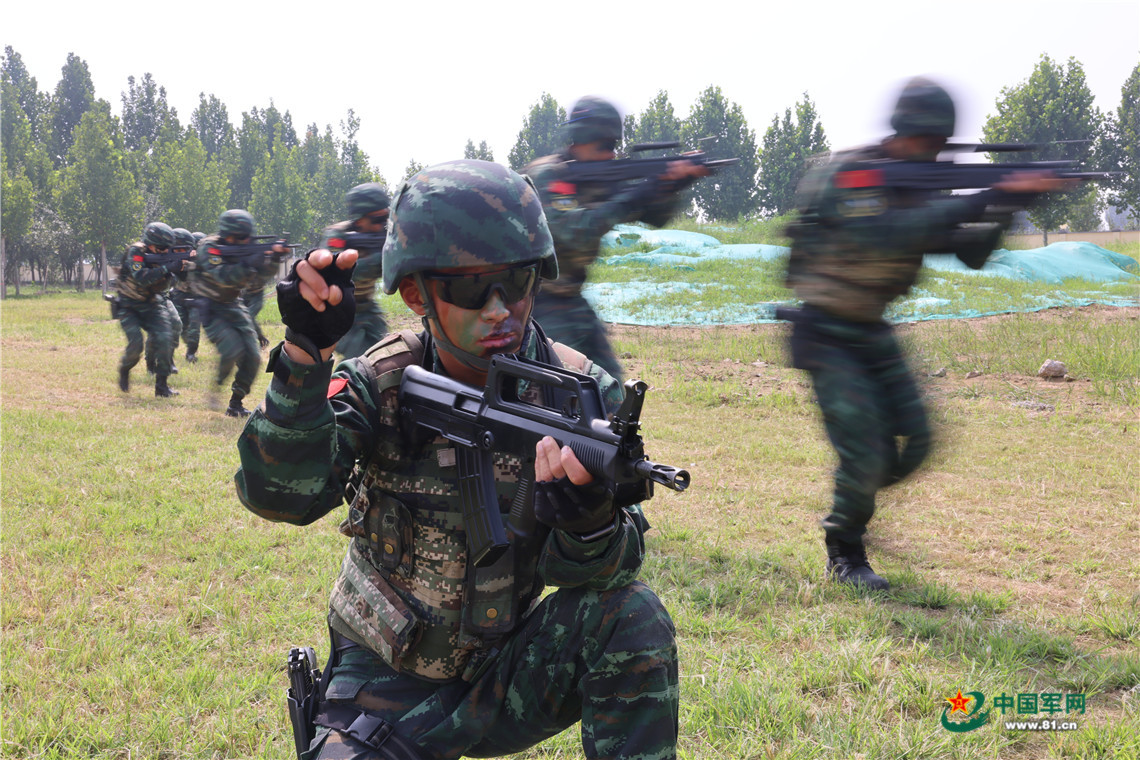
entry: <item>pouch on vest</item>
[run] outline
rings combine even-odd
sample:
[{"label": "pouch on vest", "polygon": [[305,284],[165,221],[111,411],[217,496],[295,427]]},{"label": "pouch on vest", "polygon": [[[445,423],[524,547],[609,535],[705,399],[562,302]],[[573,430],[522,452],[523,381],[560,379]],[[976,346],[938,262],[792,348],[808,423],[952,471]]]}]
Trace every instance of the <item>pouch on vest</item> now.
[{"label": "pouch on vest", "polygon": [[363,554],[358,539],[351,541],[338,578],[332,590],[330,606],[336,615],[331,617],[330,624],[339,633],[379,654],[384,661],[397,671],[401,669],[400,660],[417,644],[421,630],[420,621],[398,595],[378,569]]},{"label": "pouch on vest", "polygon": [[404,577],[410,577],[412,573],[413,522],[409,509],[399,500],[378,487],[360,488],[350,507],[348,516],[340,527],[341,532],[363,543],[375,565],[388,572],[397,571]]}]

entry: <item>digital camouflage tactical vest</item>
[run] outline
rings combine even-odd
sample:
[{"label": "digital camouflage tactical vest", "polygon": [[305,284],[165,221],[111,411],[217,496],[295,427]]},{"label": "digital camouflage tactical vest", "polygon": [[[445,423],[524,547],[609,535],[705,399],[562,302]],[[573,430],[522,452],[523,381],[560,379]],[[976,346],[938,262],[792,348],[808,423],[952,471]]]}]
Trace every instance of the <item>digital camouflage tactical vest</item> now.
[{"label": "digital camouflage tactical vest", "polygon": [[211,235],[201,240],[197,249],[196,266],[189,274],[190,289],[193,293],[218,303],[231,303],[237,300],[243,289],[258,284],[263,274],[245,264],[225,263],[222,257],[217,255],[210,255],[209,249],[218,244],[220,239],[218,235]]},{"label": "digital camouflage tactical vest", "polygon": [[[547,219],[555,236],[559,270],[558,280],[544,282],[542,288],[544,294],[557,296],[576,295],[581,292],[587,277],[588,268],[599,256],[600,240],[594,237],[575,235],[570,220],[563,221],[557,213],[551,214],[548,208]],[[549,199],[549,207],[556,212],[569,212],[604,202],[612,197],[613,189],[604,185],[574,185],[562,179],[569,157],[563,153],[538,158],[529,164],[524,170],[534,181],[544,199]]]},{"label": "digital camouflage tactical vest", "polygon": [[142,242],[136,242],[129,247],[120,263],[119,273],[116,282],[116,289],[121,298],[143,302],[152,301],[155,296],[164,292],[169,288],[174,280],[174,275],[167,275],[147,284],[142,283],[137,278],[140,273],[149,269],[143,262],[143,257],[147,252]]},{"label": "digital camouflage tactical vest", "polygon": [[[362,359],[378,402],[377,446],[361,465],[364,469],[341,531],[353,538],[331,595],[330,625],[343,635],[375,652],[393,668],[434,682],[473,677],[485,653],[518,627],[544,589],[536,567],[551,529],[539,524],[528,538],[509,533],[510,547],[495,565],[479,569],[468,563],[455,451],[447,439],[425,437],[401,427],[397,396],[404,368],[412,364],[422,364],[425,350],[420,336],[405,331],[380,340]],[[522,478],[533,478],[533,467],[514,454],[494,452],[494,480],[504,525]],[[575,350],[556,344],[539,359],[557,362],[582,373],[591,363]],[[533,389],[523,395],[523,401],[540,402]]]},{"label": "digital camouflage tactical vest", "polygon": [[797,192],[798,217],[788,229],[792,242],[786,283],[801,300],[842,318],[862,322],[880,321],[890,301],[906,292],[914,283],[922,263],[923,251],[891,249],[883,218],[893,208],[917,204],[924,199],[918,194],[907,195],[883,185],[871,160],[885,157],[877,147],[839,155],[830,162],[809,172]]}]

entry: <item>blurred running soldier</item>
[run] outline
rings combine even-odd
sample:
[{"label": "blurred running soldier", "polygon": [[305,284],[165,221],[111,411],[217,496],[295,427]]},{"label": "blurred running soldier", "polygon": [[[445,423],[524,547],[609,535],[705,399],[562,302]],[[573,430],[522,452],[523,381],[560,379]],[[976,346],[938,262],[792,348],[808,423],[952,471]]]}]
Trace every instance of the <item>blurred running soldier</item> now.
[{"label": "blurred running soldier", "polygon": [[988,217],[990,224],[965,227],[960,225],[980,221],[990,205],[1025,204],[1027,195],[1062,188],[1062,180],[1035,172],[1015,172],[991,189],[972,195],[946,195],[904,190],[884,185],[876,169],[884,160],[934,162],[954,130],[955,106],[947,91],[927,78],[914,78],[904,87],[890,121],[895,133],[878,145],[841,154],[806,175],[798,190],[798,217],[787,230],[792,242],[786,283],[804,303],[801,309],[778,309],[777,316],[794,322],[789,345],[794,366],[809,372],[828,436],[838,455],[832,511],[823,521],[829,578],[876,591],[889,589],[889,581],[872,571],[862,539],[874,511],[876,492],[907,477],[925,460],[931,444],[931,431],[920,395],[891,327],[882,317],[888,304],[913,286],[925,252],[952,251],[969,267],[982,268],[1011,215]]}]

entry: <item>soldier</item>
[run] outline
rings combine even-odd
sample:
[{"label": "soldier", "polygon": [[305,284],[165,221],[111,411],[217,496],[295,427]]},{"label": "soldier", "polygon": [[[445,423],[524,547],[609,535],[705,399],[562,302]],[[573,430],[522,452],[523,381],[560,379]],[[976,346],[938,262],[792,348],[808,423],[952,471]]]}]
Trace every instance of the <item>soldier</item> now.
[{"label": "soldier", "polygon": [[164,293],[171,285],[182,265],[147,264],[145,254],[166,253],[174,243],[173,231],[165,223],[153,222],[145,227],[142,241],[131,244],[122,259],[116,284],[118,318],[129,342],[119,363],[119,387],[124,392],[129,391],[129,373],[143,355],[144,347],[143,330],[154,340],[155,372],[155,396],[168,397],[179,394],[168,386],[168,377],[171,372],[172,326]]},{"label": "soldier", "polygon": [[286,252],[282,246],[267,249],[264,262],[256,267],[240,261],[228,261],[218,252],[218,246],[247,243],[254,233],[254,220],[246,210],[232,209],[221,214],[217,234],[206,237],[199,243],[196,267],[191,274],[191,287],[197,298],[201,317],[207,336],[218,349],[220,356],[212,399],[216,399],[222,384],[237,365],[231,389],[232,394],[225,412],[228,417],[244,417],[250,415],[241,402],[250,390],[260,364],[260,352],[256,329],[248,310],[239,297],[243,290],[276,269],[277,265],[270,254]]},{"label": "soldier", "polygon": [[801,309],[780,309],[776,315],[794,322],[789,345],[794,367],[809,371],[829,438],[838,455],[832,511],[823,521],[829,576],[838,582],[876,590],[887,590],[890,584],[869,567],[862,539],[874,511],[876,492],[914,472],[925,458],[931,443],[931,433],[920,395],[890,325],[882,318],[887,305],[914,285],[925,251],[954,251],[969,267],[982,267],[1009,216],[990,226],[964,227],[960,225],[981,220],[989,205],[1005,206],[1030,194],[1060,189],[1062,180],[1035,172],[1014,172],[992,188],[978,194],[954,196],[905,191],[883,185],[875,166],[884,161],[934,161],[954,130],[955,107],[947,91],[927,78],[914,78],[904,87],[890,122],[895,134],[876,146],[842,154],[807,174],[798,191],[798,218],[787,231],[793,240],[786,283],[804,303]]},{"label": "soldier", "polygon": [[[533,470],[516,454],[494,451],[496,490],[505,515],[523,479],[535,477],[535,531],[510,537],[510,550],[490,568],[469,565],[454,450],[444,438],[424,440],[402,426],[397,394],[404,368],[413,363],[481,389],[492,354],[511,353],[589,374],[598,380],[612,411],[622,396],[615,381],[582,354],[548,340],[530,315],[540,276],[553,280],[558,272],[552,241],[533,184],[506,168],[484,161],[454,161],[426,169],[404,182],[392,206],[392,229],[383,251],[383,289],[395,293],[423,320],[425,332],[392,334],[333,371],[332,354],[352,320],[351,270],[357,253],[313,252],[277,287],[287,339],[270,354],[271,388],[239,437],[238,495],[244,505],[266,519],[308,525],[340,505],[348,487],[357,496],[341,529],[352,540],[329,604],[333,650],[316,722],[321,728],[305,757],[358,758],[497,756],[519,752],[581,720],[584,753],[589,758],[675,758],[678,712],[678,678],[674,628],[659,599],[638,579],[648,525],[639,507],[615,509],[611,492],[594,482],[572,451],[545,437],[537,446]],[[543,598],[545,584],[557,589]]]},{"label": "soldier", "polygon": [[[174,355],[177,348],[179,337],[184,327],[182,318],[172,300],[173,289],[169,289],[158,295],[161,300],[171,326],[170,355],[170,374],[178,374],[179,371],[174,361]],[[192,250],[192,246],[187,248],[187,241],[191,242],[190,233],[182,228],[176,228],[172,231],[174,235],[174,244],[170,250],[174,252],[184,253],[188,250]],[[153,375],[156,371],[155,352],[155,337],[153,333],[147,335],[145,346],[145,362],[148,373]],[[186,278],[193,264],[188,262],[183,262],[180,269],[175,273],[175,286]],[[180,233],[184,233],[185,237],[180,238]]]},{"label": "soldier", "polygon": [[[337,352],[347,358],[363,355],[368,348],[387,334],[388,329],[380,307],[376,300],[376,283],[382,273],[382,244],[370,250],[358,250],[359,257],[353,275],[356,306],[355,317],[351,330],[337,343]],[[363,183],[346,192],[345,201],[350,219],[331,226],[324,232],[320,247],[335,253],[345,249],[344,232],[357,232],[377,235],[383,238],[387,228],[389,197],[384,187],[377,183]]]},{"label": "soldier", "polygon": [[[170,364],[171,374],[179,373],[174,360],[180,337],[186,337],[191,329],[192,340],[187,338],[188,354],[187,358],[192,364],[195,359],[190,358],[197,349],[200,329],[193,311],[193,297],[189,290],[188,276],[194,265],[193,260],[196,256],[195,240],[190,232],[183,228],[173,228],[174,242],[171,251],[178,253],[189,253],[191,260],[183,263],[182,267],[176,274],[176,279],[172,289],[163,295],[172,330],[172,339],[170,343]],[[148,337],[146,348],[146,357],[148,372],[154,373],[154,354],[152,337]]]},{"label": "soldier", "polygon": [[595,96],[585,96],[575,104],[563,130],[568,143],[565,152],[537,159],[524,169],[539,189],[558,257],[560,278],[544,285],[536,301],[534,316],[551,337],[588,355],[620,381],[623,373],[599,318],[582,295],[588,267],[599,255],[601,238],[618,223],[641,221],[656,227],[665,224],[679,209],[680,192],[696,179],[709,174],[709,169],[679,161],[657,178],[615,189],[608,186],[578,186],[561,179],[567,161],[606,161],[614,159],[616,147],[622,137],[622,120],[612,104]]}]

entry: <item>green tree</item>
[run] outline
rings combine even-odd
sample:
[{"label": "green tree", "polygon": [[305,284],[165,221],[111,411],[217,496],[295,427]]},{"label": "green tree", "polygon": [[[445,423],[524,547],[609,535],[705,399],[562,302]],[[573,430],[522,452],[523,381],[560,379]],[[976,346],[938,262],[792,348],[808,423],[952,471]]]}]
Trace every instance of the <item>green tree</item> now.
[{"label": "green tree", "polygon": [[204,93],[200,93],[200,101],[190,117],[191,130],[196,134],[206,150],[209,157],[215,160],[231,160],[236,147],[233,126],[230,122],[225,104],[212,94],[207,97]]},{"label": "green tree", "polygon": [[413,159],[410,159],[408,164],[404,171],[404,181],[410,178],[424,169],[427,166]]},{"label": "green tree", "polygon": [[343,167],[345,187],[345,191],[354,186],[362,183],[374,181],[384,184],[383,179],[369,164],[368,155],[359,147],[357,136],[361,126],[361,122],[352,109],[349,109],[345,120],[340,123],[341,135],[339,142],[340,159]]},{"label": "green tree", "polygon": [[786,109],[782,120],[776,115],[765,133],[760,153],[759,198],[762,207],[774,215],[783,215],[793,209],[796,189],[807,169],[809,157],[828,151],[828,142],[813,103],[805,91],[803,101],[795,104],[795,117],[792,108]]},{"label": "green tree", "polygon": [[471,139],[468,140],[464,150],[464,159],[473,160],[494,161],[493,153],[487,144],[485,140],[481,141],[477,149]]},{"label": "green tree", "polygon": [[1101,163],[1104,169],[1122,172],[1107,183],[1110,189],[1109,201],[1119,213],[1127,212],[1133,224],[1140,224],[1140,63],[1132,71],[1122,88],[1120,105],[1114,115],[1110,114],[1106,127],[1107,161]]},{"label": "green tree", "polygon": [[70,52],[62,69],[62,75],[51,102],[50,118],[51,130],[49,145],[52,159],[57,167],[63,164],[73,142],[73,132],[84,116],[95,104],[94,87],[86,62]]},{"label": "green tree", "polygon": [[157,217],[168,221],[172,227],[181,227],[191,230],[212,230],[229,197],[228,179],[224,170],[216,161],[210,160],[204,147],[195,135],[191,135],[183,141],[163,143],[156,151],[156,163],[159,178],[158,199],[161,210]]},{"label": "green tree", "polygon": [[566,121],[566,112],[551,95],[544,92],[525,118],[515,143],[508,155],[509,166],[518,172],[536,158],[560,152],[566,146],[561,127]]},{"label": "green tree", "polygon": [[0,298],[6,298],[8,277],[7,252],[9,242],[18,238],[22,238],[30,231],[34,213],[34,196],[32,184],[21,166],[10,167],[6,156],[0,156],[2,186],[0,186],[0,198],[4,199],[0,207],[2,214],[0,221]]},{"label": "green tree", "polygon": [[250,113],[242,113],[242,127],[237,131],[237,160],[230,165],[230,196],[229,207],[248,209],[252,196],[252,183],[254,177],[269,159],[268,141],[263,131],[261,121]]},{"label": "green tree", "polygon": [[[661,142],[681,142],[681,120],[675,116],[674,109],[665,90],[659,90],[649,105],[639,116],[627,115],[624,120],[623,129],[624,134],[623,147],[640,143]],[[663,151],[650,151],[640,154],[647,157],[667,154],[674,151],[661,150]]]},{"label": "green tree", "polygon": [[[2,67],[2,81],[11,85],[12,90],[4,93],[4,100],[9,104],[18,104],[28,122],[32,139],[43,141],[46,121],[50,100],[46,93],[41,93],[38,88],[37,80],[29,74],[19,53],[15,52],[11,46],[6,46]],[[9,111],[5,108],[7,120]]]},{"label": "green tree", "polygon": [[[1093,104],[1093,96],[1086,83],[1082,65],[1071,57],[1066,65],[1056,65],[1048,55],[1043,55],[1029,78],[1015,86],[1003,88],[996,102],[997,112],[987,118],[983,131],[985,142],[1012,142],[1042,144],[1042,148],[1034,153],[1037,160],[1072,160],[1086,165],[1092,157],[1095,145],[1101,133],[1103,120],[1100,112]],[[1074,227],[1088,215],[1087,207],[1090,202],[1096,205],[1096,187],[1090,183],[1070,192],[1050,194],[1028,212],[1029,219],[1046,235],[1066,223]],[[991,159],[998,163],[1021,161],[1023,157],[1010,153],[991,154]]]},{"label": "green tree", "polygon": [[249,208],[263,234],[288,235],[292,237],[310,235],[313,223],[313,214],[309,202],[308,190],[300,165],[300,155],[296,148],[286,147],[283,133],[286,128],[282,123],[275,127],[275,141],[278,147],[271,158],[259,168],[252,181],[252,196]]},{"label": "green tree", "polygon": [[[100,272],[106,272],[106,252],[108,248],[122,248],[138,233],[143,221],[143,202],[132,174],[125,166],[121,146],[114,136],[115,127],[107,101],[100,101],[85,114],[74,132],[74,140],[68,153],[59,188],[59,208],[64,218],[86,243],[98,247],[100,254]],[[78,288],[82,293],[84,287],[82,259],[79,265]]]},{"label": "green tree", "polygon": [[122,126],[125,146],[132,151],[145,151],[163,141],[179,139],[181,130],[176,111],[168,105],[166,89],[157,85],[150,73],[145,73],[137,85],[134,76],[128,76],[128,92],[121,93],[122,107]]},{"label": "green tree", "polygon": [[331,126],[326,126],[324,133],[320,133],[315,123],[306,129],[305,139],[297,150],[301,169],[306,178],[315,225],[312,234],[315,239],[326,225],[344,217],[344,196],[353,186],[366,182],[377,182],[386,186],[386,180],[368,164],[368,156],[359,147],[355,137],[361,124],[351,109],[341,125],[342,135],[334,138]]},{"label": "green tree", "polygon": [[729,220],[743,217],[756,211],[758,156],[755,133],[749,128],[740,106],[725,98],[719,87],[710,86],[700,95],[682,126],[683,141],[687,146],[704,150],[711,159],[738,157],[738,163],[696,183],[692,191],[693,198],[701,212],[709,219]]}]

